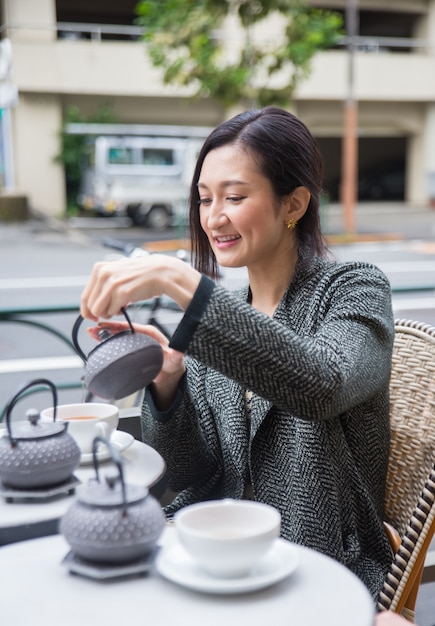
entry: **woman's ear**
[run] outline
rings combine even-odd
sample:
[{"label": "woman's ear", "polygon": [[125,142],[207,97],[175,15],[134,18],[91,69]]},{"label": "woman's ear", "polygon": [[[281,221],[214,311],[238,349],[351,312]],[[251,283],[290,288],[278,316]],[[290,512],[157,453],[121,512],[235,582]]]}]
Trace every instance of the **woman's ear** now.
[{"label": "woman's ear", "polygon": [[299,221],[306,212],[311,196],[310,192],[304,186],[299,186],[290,194],[284,199],[284,216],[285,220],[292,220]]}]

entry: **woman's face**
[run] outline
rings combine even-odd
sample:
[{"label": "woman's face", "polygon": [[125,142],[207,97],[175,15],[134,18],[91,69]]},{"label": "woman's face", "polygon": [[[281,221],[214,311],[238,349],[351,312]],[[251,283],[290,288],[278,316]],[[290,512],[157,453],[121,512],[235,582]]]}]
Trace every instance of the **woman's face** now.
[{"label": "woman's face", "polygon": [[198,183],[200,202],[200,222],[219,264],[225,267],[254,267],[259,264],[270,263],[284,248],[288,249],[288,232],[284,224],[285,217],[284,211],[276,197],[269,181],[259,170],[255,160],[245,151],[236,145],[226,145],[210,151],[204,159]]}]

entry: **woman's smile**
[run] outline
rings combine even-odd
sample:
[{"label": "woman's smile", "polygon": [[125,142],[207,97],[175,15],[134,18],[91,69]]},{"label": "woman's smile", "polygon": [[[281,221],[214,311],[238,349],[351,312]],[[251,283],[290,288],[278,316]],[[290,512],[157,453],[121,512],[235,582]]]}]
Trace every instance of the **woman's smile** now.
[{"label": "woman's smile", "polygon": [[240,235],[225,235],[221,236],[215,237],[215,244],[217,248],[222,249],[220,250],[229,248],[233,246],[239,242],[241,238]]}]

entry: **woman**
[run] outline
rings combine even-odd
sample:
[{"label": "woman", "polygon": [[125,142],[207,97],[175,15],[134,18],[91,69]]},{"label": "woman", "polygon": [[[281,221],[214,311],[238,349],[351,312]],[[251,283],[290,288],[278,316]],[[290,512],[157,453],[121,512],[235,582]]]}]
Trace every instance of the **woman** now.
[{"label": "woman", "polygon": [[[188,503],[221,497],[249,497],[275,506],[282,514],[282,536],[332,556],[358,575],[376,598],[392,555],[382,525],[385,478],[389,447],[389,412],[388,391],[394,330],[389,282],[376,267],[362,263],[337,263],[329,259],[319,224],[319,201],[322,179],[322,164],[316,143],[305,125],[290,113],[272,106],[262,110],[243,113],[217,127],[206,140],[199,155],[190,194],[190,221],[194,268],[170,256],[156,255],[96,265],[82,298],[82,315],[94,320],[118,315],[123,305],[164,293],[176,301],[186,312],[169,344],[153,327],[141,327],[164,345],[164,367],[146,391],[142,414],[143,439],[159,451],[167,462],[169,487],[179,494],[167,508],[168,516]],[[217,285],[218,267],[247,267],[250,286],[236,294]],[[124,325],[103,323],[117,329]]]}]

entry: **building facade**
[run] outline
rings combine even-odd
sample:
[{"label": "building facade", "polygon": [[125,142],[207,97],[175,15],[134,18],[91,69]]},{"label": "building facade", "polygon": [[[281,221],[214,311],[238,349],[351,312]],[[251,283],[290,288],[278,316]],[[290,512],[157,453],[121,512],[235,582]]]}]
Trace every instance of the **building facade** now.
[{"label": "building facade", "polygon": [[[134,26],[134,0],[1,0],[2,37],[9,43],[0,50],[0,82],[1,132],[3,159],[3,191],[25,194],[33,207],[47,214],[59,216],[64,215],[66,200],[64,168],[54,160],[59,151],[59,136],[68,108],[74,104],[84,116],[91,116],[103,105],[108,105],[118,123],[216,126],[229,114],[214,100],[192,100],[190,91],[163,85],[159,73],[148,60],[144,43],[139,39],[140,30]],[[314,56],[311,75],[300,86],[291,107],[308,125],[318,140],[325,159],[325,187],[333,201],[337,197],[340,181],[344,107],[351,91],[357,103],[359,168],[362,190],[368,185],[368,199],[390,199],[381,188],[390,173],[392,180],[399,175],[398,199],[417,206],[435,202],[435,0],[358,0],[358,36],[355,40],[355,53],[351,55],[346,43]],[[346,12],[349,0],[316,0],[311,5]],[[353,68],[352,86],[349,77],[350,61]]]}]

